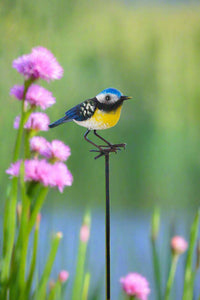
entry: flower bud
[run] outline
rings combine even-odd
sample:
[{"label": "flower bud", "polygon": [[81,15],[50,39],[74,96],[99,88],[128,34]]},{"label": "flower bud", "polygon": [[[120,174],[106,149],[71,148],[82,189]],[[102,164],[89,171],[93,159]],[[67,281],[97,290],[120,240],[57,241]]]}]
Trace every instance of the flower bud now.
[{"label": "flower bud", "polygon": [[62,239],[63,237],[63,233],[62,232],[58,232],[57,231],[56,236],[58,239]]},{"label": "flower bud", "polygon": [[174,236],[171,240],[171,248],[173,253],[179,255],[183,253],[187,250],[188,246],[188,244],[185,240],[185,239],[180,236]]},{"label": "flower bud", "polygon": [[120,278],[120,282],[124,291],[128,296],[135,297],[138,299],[143,300],[147,300],[148,296],[150,292],[149,284],[146,278],[141,275],[137,273],[129,273],[127,276]]},{"label": "flower bud", "polygon": [[60,271],[58,278],[58,280],[62,283],[66,282],[69,277],[69,273],[65,270],[61,270],[63,271]]},{"label": "flower bud", "polygon": [[83,224],[80,230],[80,240],[85,243],[87,243],[89,239],[90,235],[90,229],[88,225],[84,224]]}]

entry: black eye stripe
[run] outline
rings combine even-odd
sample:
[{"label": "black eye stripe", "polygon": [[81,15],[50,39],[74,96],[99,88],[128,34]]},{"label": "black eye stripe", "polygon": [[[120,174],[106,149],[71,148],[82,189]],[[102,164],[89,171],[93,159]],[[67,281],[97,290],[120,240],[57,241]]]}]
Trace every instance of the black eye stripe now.
[{"label": "black eye stripe", "polygon": [[111,99],[110,95],[106,95],[105,99],[107,100],[105,101],[109,101]]}]

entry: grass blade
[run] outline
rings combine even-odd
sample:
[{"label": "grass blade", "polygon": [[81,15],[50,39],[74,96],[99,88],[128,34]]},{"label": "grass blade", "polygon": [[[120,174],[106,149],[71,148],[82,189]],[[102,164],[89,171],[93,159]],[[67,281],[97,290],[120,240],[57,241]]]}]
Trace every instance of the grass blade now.
[{"label": "grass blade", "polygon": [[84,279],[83,287],[82,300],[88,300],[88,296],[89,290],[90,280],[91,276],[89,272],[87,272]]},{"label": "grass blade", "polygon": [[184,282],[183,299],[184,300],[192,299],[194,285],[193,287],[194,280],[193,277],[193,265],[192,267],[193,261],[193,257],[198,234],[198,228],[199,222],[200,210],[198,210],[191,228],[190,237],[190,241],[189,246],[186,263],[185,274]]},{"label": "grass blade", "polygon": [[[78,256],[76,270],[76,274],[73,291],[73,295],[72,300],[74,300],[81,299],[83,284],[84,272],[86,253],[88,241],[84,240],[85,239],[80,238],[80,240],[78,252]],[[86,228],[88,228],[88,232],[89,234],[90,226],[90,214],[88,213],[86,213],[81,230],[84,229],[84,225],[86,230]]]},{"label": "grass blade", "polygon": [[160,213],[157,207],[155,209],[152,216],[151,227],[151,237],[152,253],[153,259],[154,277],[156,287],[157,297],[160,300],[162,300],[161,285],[161,280],[160,263],[158,254],[157,249],[156,242],[159,231],[160,223]]},{"label": "grass blade", "polygon": [[53,239],[51,248],[48,259],[47,260],[46,265],[44,269],[43,274],[41,278],[38,286],[38,290],[36,292],[34,299],[39,300],[44,300],[46,296],[46,292],[47,284],[52,268],[55,258],[60,241],[62,237],[62,233],[58,232]]}]

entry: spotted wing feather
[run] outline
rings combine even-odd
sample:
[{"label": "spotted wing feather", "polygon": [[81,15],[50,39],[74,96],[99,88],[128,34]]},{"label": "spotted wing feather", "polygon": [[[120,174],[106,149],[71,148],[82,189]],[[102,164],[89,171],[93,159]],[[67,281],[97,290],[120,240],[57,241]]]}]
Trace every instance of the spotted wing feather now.
[{"label": "spotted wing feather", "polygon": [[84,121],[90,118],[94,114],[96,107],[96,102],[90,99],[83,102],[74,107],[65,113],[66,117],[71,120],[82,121]]},{"label": "spotted wing feather", "polygon": [[57,126],[63,123],[69,122],[74,120],[77,121],[84,121],[88,119],[94,114],[96,107],[96,101],[92,100],[94,99],[89,99],[77,105],[66,112],[64,117],[50,124],[49,127],[52,128]]}]

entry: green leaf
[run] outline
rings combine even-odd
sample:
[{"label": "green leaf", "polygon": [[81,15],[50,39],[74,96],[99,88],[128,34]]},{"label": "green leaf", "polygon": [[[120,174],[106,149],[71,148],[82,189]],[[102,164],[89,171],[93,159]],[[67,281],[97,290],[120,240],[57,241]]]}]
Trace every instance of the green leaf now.
[{"label": "green leaf", "polygon": [[193,259],[196,241],[197,241],[198,231],[199,222],[200,210],[198,210],[191,228],[190,237],[189,247],[187,257],[185,271],[184,286],[183,295],[183,299],[181,300],[185,300],[192,299],[193,295],[194,282],[193,275]]},{"label": "green leaf", "polygon": [[62,237],[62,235],[61,233],[57,233],[54,237],[52,243],[51,249],[44,269],[43,274],[39,282],[38,288],[35,294],[34,299],[39,300],[44,300],[46,296],[46,293],[47,285],[50,275],[52,268],[56,255],[60,241]]},{"label": "green leaf", "polygon": [[[81,238],[80,240],[78,252],[77,264],[76,269],[76,273],[74,285],[73,292],[72,300],[82,299],[81,298],[83,285],[84,275],[84,271],[86,255],[88,241],[81,241]],[[91,220],[90,213],[87,212],[84,217],[83,224],[82,226],[87,226],[88,228],[88,230],[90,230],[90,226]]]},{"label": "green leaf", "polygon": [[89,290],[90,280],[91,276],[89,272],[88,271],[85,275],[83,286],[82,300],[88,300],[88,296]]},{"label": "green leaf", "polygon": [[162,300],[161,285],[161,280],[160,263],[156,245],[156,242],[159,231],[160,223],[160,213],[158,208],[155,208],[152,216],[151,227],[151,236],[152,254],[153,258],[154,276],[155,282],[157,295],[159,300]]}]

